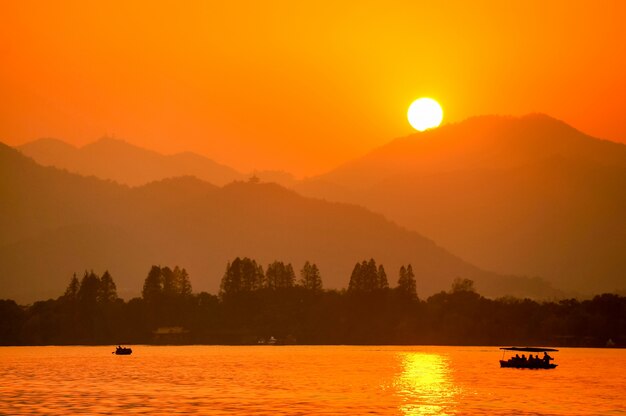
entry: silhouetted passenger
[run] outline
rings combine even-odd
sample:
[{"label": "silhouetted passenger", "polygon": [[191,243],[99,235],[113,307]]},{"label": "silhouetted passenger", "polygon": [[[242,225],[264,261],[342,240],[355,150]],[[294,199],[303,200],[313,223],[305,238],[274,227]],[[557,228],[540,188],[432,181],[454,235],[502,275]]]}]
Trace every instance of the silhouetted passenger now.
[{"label": "silhouetted passenger", "polygon": [[549,356],[544,350],[544,354],[543,359],[544,364],[549,364],[550,360],[553,360],[553,357]]}]

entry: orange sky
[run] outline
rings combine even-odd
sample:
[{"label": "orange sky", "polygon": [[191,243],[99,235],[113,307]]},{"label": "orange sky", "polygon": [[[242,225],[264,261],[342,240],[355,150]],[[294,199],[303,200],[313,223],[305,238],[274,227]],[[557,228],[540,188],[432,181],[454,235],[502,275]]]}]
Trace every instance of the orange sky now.
[{"label": "orange sky", "polygon": [[113,1],[3,2],[0,6],[0,141],[15,145],[41,137],[55,137],[78,145],[94,141],[106,133],[163,153],[192,150],[239,169],[284,169],[299,175],[317,174],[412,130],[405,119],[406,108],[416,97],[431,96],[442,103],[446,122],[459,121],[473,115],[545,112],[593,135],[626,143],[626,1],[527,1],[514,2],[356,1],[201,2],[193,1]]}]

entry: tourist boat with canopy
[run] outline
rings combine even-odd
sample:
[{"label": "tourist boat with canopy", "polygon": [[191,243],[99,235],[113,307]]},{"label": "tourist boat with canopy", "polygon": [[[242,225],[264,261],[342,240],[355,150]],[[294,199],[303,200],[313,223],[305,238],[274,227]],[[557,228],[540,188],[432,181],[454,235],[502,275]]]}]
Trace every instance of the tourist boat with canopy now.
[{"label": "tourist boat with canopy", "polygon": [[[558,349],[537,347],[505,347],[501,348],[503,351],[503,356],[499,363],[502,368],[516,368],[539,369],[553,369],[557,367],[557,365],[550,362],[554,359],[547,352],[558,352]],[[523,352],[529,352],[529,357],[524,354],[520,357],[517,352],[515,356],[505,360],[506,351]],[[539,357],[538,354],[534,356],[530,353],[543,353],[543,357]]]}]

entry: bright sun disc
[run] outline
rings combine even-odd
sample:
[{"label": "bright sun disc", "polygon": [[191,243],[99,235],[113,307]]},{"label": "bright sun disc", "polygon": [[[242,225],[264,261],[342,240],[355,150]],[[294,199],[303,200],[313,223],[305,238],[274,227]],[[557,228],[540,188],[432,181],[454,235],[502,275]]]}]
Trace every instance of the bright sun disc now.
[{"label": "bright sun disc", "polygon": [[409,107],[407,115],[408,120],[412,127],[419,131],[425,131],[425,130],[437,127],[441,124],[443,117],[443,111],[440,105],[435,100],[428,98],[420,98],[413,102]]}]

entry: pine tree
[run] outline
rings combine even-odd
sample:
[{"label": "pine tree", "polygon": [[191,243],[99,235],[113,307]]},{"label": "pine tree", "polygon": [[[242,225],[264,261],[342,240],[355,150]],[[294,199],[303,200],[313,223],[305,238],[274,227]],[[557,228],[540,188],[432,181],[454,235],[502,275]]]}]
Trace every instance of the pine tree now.
[{"label": "pine tree", "polygon": [[267,270],[265,276],[265,287],[271,290],[275,290],[278,286],[279,272],[280,274],[279,267],[282,263],[276,261],[267,266]]},{"label": "pine tree", "polygon": [[406,269],[404,265],[402,265],[399,271],[398,285],[398,289],[399,288],[403,287],[406,283],[406,278],[407,280],[406,273]]},{"label": "pine tree", "polygon": [[318,267],[314,264],[312,264],[307,260],[300,272],[300,285],[308,290],[315,291],[322,291],[322,282],[319,271]]},{"label": "pine tree", "polygon": [[142,296],[145,301],[150,302],[158,301],[162,297],[163,291],[163,278],[161,268],[158,266],[153,265],[149,273],[144,282],[142,293]]},{"label": "pine tree", "polygon": [[397,290],[401,293],[411,298],[417,298],[416,283],[412,268],[413,267],[409,264],[405,270],[404,266],[401,267],[399,273],[398,285]]},{"label": "pine tree", "polygon": [[64,299],[74,302],[78,299],[78,293],[80,288],[80,284],[77,278],[76,273],[74,273],[72,278],[63,296]]},{"label": "pine tree", "polygon": [[226,269],[221,281],[220,286],[220,295],[225,296],[233,294],[241,291],[241,278],[239,273],[239,269],[238,265],[240,261],[238,256],[232,263],[230,262],[227,263]]},{"label": "pine tree", "polygon": [[377,275],[378,279],[378,285],[377,289],[387,289],[390,287],[389,286],[386,273],[382,264],[380,266],[379,264]]},{"label": "pine tree", "polygon": [[162,290],[164,297],[170,299],[175,298],[178,294],[178,287],[177,277],[174,271],[173,271],[168,267],[161,267],[162,285]]},{"label": "pine tree", "polygon": [[107,269],[104,273],[100,279],[100,283],[98,295],[98,303],[110,303],[114,302],[117,298],[116,285],[113,280],[110,274]]},{"label": "pine tree", "polygon": [[81,279],[80,288],[77,295],[79,301],[83,304],[95,305],[97,302],[99,293],[100,285],[100,279],[93,271],[89,272],[85,271],[83,278]]},{"label": "pine tree", "polygon": [[[179,294],[184,297],[188,297],[192,295],[192,287],[189,276],[185,268],[184,268],[178,273],[178,278]],[[175,270],[176,271],[177,267]]]},{"label": "pine tree", "polygon": [[388,283],[386,273],[383,266],[377,267],[376,263],[374,259],[370,259],[369,261],[364,261],[355,265],[350,280],[348,291],[351,292],[371,292],[382,289],[388,288]]},{"label": "pine tree", "polygon": [[354,267],[350,279],[348,289],[349,292],[358,292],[363,290],[362,264],[357,262]]},{"label": "pine tree", "polygon": [[282,282],[282,288],[290,288],[294,287],[295,283],[295,273],[293,269],[293,267],[291,263],[290,263],[285,266]]},{"label": "pine tree", "polygon": [[409,288],[408,292],[415,295],[417,298],[416,281],[412,266],[413,265],[409,264],[408,263],[406,273],[408,284],[408,288]]},{"label": "pine tree", "polygon": [[246,257],[240,263],[243,288],[246,291],[255,291],[263,288],[264,284],[265,277],[262,266],[257,264],[255,260],[250,259]]},{"label": "pine tree", "polygon": [[238,257],[232,262],[227,264],[226,270],[221,282],[220,289],[220,295],[227,296],[243,292],[249,292],[258,290],[263,288],[265,278],[262,266],[258,265],[256,261],[246,258],[241,259]]},{"label": "pine tree", "polygon": [[295,274],[291,264],[285,265],[283,262],[275,261],[269,265],[265,277],[265,287],[275,290],[276,289],[290,288],[294,286],[295,278]]},{"label": "pine tree", "polygon": [[374,291],[379,288],[379,279],[377,266],[375,261],[372,257],[368,263],[367,261],[365,268],[366,272],[364,274],[364,290],[368,292]]}]

